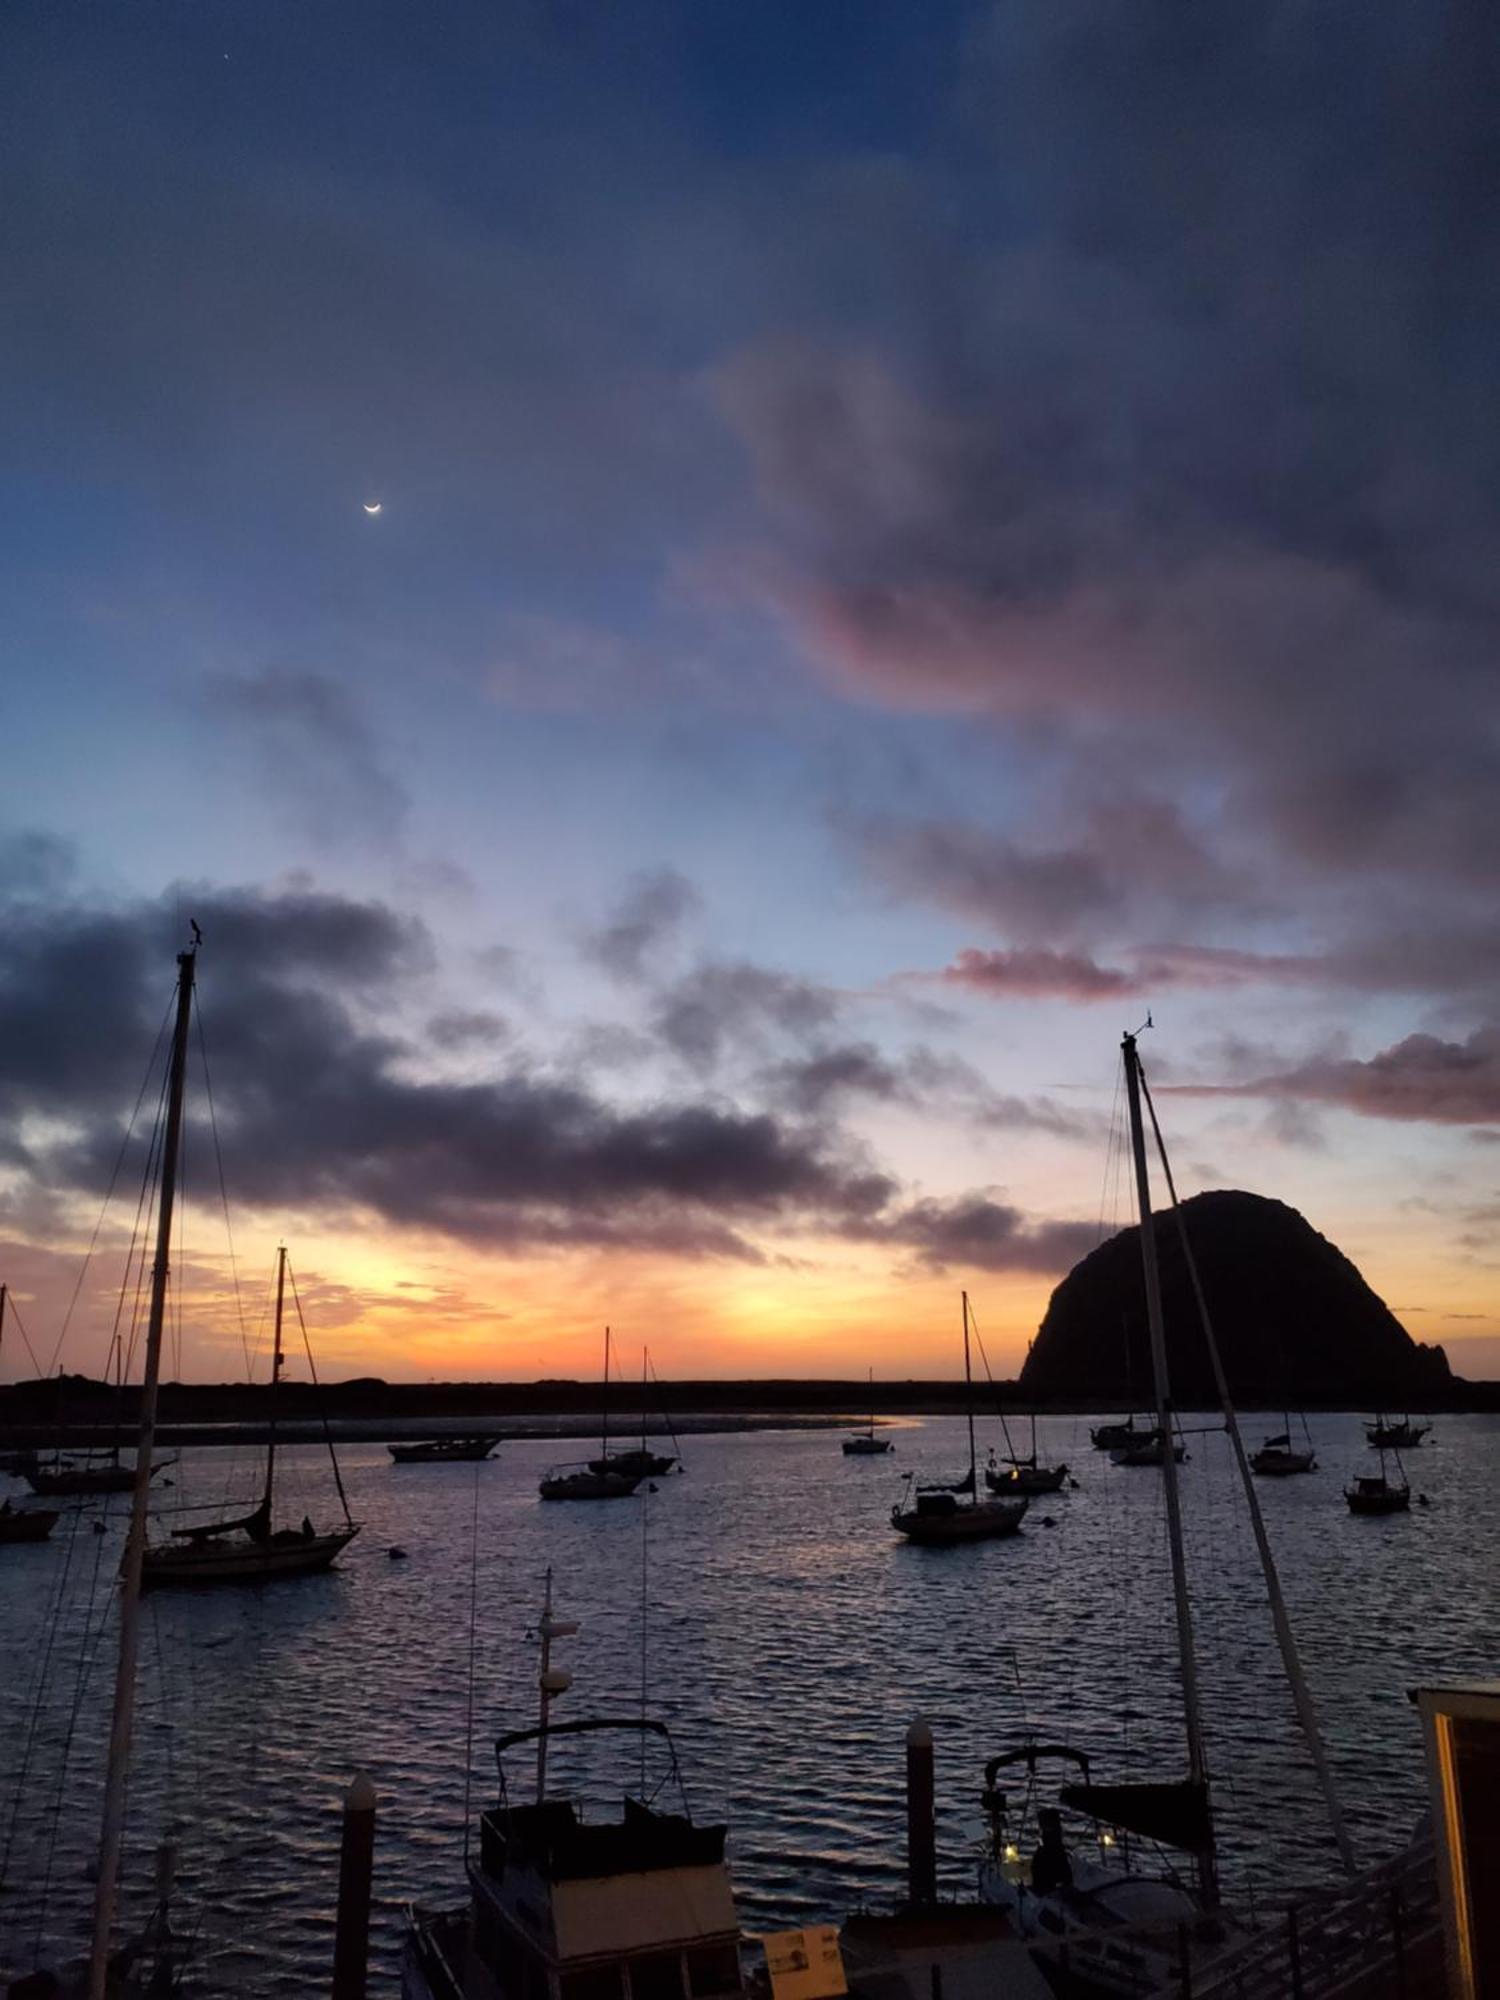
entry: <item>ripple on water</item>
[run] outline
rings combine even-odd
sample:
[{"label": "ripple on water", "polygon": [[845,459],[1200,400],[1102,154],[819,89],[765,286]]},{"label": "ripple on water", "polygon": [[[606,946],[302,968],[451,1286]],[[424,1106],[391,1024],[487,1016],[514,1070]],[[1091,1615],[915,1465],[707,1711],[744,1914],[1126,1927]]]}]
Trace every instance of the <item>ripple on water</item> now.
[{"label": "ripple on water", "polygon": [[[1032,1725],[1085,1747],[1109,1770],[1180,1767],[1176,1665],[1157,1480],[1091,1453],[1084,1419],[1042,1421],[1040,1450],[1068,1458],[1081,1482],[1013,1541],[939,1552],[901,1544],[887,1526],[899,1468],[953,1469],[967,1450],[960,1421],[939,1419],[901,1433],[896,1467],[845,1459],[828,1433],[775,1433],[695,1440],[688,1473],[642,1503],[548,1508],[535,1500],[549,1445],[511,1444],[486,1466],[394,1468],[382,1449],[358,1447],[344,1461],[352,1508],[366,1526],[337,1573],[271,1591],[148,1598],[128,1865],[132,1907],[140,1908],[161,1829],[175,1830],[182,1919],[202,1927],[203,1990],[261,1996],[305,1994],[330,1966],[341,1788],[362,1768],[381,1790],[375,1914],[376,1974],[390,1988],[405,1902],[460,1898],[466,1781],[474,1812],[494,1795],[493,1736],[535,1720],[533,1623],[546,1564],[582,1632],[562,1650],[576,1681],[564,1712],[637,1712],[640,1700],[642,1531],[647,1543],[650,1705],[673,1727],[694,1812],[727,1821],[743,1917],[753,1927],[834,1915],[893,1894],[902,1880],[904,1734],[917,1711],[935,1720],[944,1882],[957,1891],[973,1879],[982,1760]],[[1316,1419],[1322,1473],[1265,1489],[1264,1506],[1356,1839],[1371,1858],[1399,1845],[1424,1805],[1419,1741],[1404,1691],[1416,1678],[1491,1671],[1496,1587],[1488,1558],[1500,1521],[1493,1418],[1447,1418],[1409,1468],[1435,1505],[1396,1522],[1357,1522],[1341,1505],[1341,1482],[1366,1456],[1356,1417]],[[49,1545],[8,1550],[0,1574],[0,1849],[9,1855],[0,1914],[0,1973],[27,1969],[37,1948],[76,1947],[85,1932],[114,1639],[110,1595],[123,1513],[114,1508],[104,1537],[70,1520]],[[1330,1847],[1274,1650],[1243,1506],[1221,1437],[1196,1438],[1184,1488],[1219,1821],[1229,1880],[1260,1895],[1327,1874]],[[249,1457],[187,1453],[176,1498],[249,1490]],[[312,1447],[285,1452],[288,1512],[326,1513],[325,1463]],[[599,1801],[633,1777],[633,1753],[587,1786]],[[467,1688],[475,1688],[472,1771],[465,1773]]]}]

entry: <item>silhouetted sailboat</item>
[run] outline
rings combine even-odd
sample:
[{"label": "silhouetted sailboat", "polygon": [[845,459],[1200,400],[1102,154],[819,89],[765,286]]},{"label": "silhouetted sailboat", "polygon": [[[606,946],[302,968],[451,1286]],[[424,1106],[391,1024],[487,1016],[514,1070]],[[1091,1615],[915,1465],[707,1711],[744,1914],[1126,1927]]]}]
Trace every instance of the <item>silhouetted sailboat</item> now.
[{"label": "silhouetted sailboat", "polygon": [[962,1293],[964,1354],[969,1455],[968,1474],[957,1486],[924,1487],[915,1483],[914,1475],[908,1475],[907,1493],[891,1512],[891,1525],[910,1540],[926,1544],[946,1544],[1011,1536],[1019,1530],[1029,1505],[1026,1497],[979,1499],[973,1405],[969,1300],[967,1292]]},{"label": "silhouetted sailboat", "polygon": [[329,1447],[336,1484],[345,1519],[343,1527],[318,1533],[307,1517],[298,1529],[273,1527],[276,1460],[275,1394],[284,1360],[282,1336],[288,1253],[283,1245],[278,1249],[271,1385],[271,1413],[263,1492],[259,1504],[247,1514],[173,1530],[171,1540],[146,1549],[141,1578],[144,1587],[258,1583],[325,1570],[360,1530],[350,1516],[330,1436]]},{"label": "silhouetted sailboat", "polygon": [[845,1456],[876,1456],[888,1453],[893,1449],[892,1440],[877,1436],[875,1429],[875,1415],[873,1403],[873,1368],[869,1372],[869,1381],[872,1393],[870,1417],[867,1430],[847,1436],[842,1442],[842,1450]]}]

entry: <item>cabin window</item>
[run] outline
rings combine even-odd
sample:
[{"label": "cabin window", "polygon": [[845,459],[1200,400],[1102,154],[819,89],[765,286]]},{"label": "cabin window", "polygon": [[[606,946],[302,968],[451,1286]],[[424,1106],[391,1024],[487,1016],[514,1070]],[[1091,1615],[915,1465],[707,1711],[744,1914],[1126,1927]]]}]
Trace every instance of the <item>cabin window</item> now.
[{"label": "cabin window", "polygon": [[623,2000],[621,1973],[618,1965],[603,1965],[566,1973],[560,1977],[560,2000]]},{"label": "cabin window", "polygon": [[690,1950],[686,1955],[689,1989],[693,2000],[707,2000],[707,1997],[739,1992],[741,1985],[741,1976],[738,1954],[732,1944]]},{"label": "cabin window", "polygon": [[683,2000],[682,1966],[679,1954],[674,1952],[653,1954],[632,1959],[629,1963],[632,2000]]}]

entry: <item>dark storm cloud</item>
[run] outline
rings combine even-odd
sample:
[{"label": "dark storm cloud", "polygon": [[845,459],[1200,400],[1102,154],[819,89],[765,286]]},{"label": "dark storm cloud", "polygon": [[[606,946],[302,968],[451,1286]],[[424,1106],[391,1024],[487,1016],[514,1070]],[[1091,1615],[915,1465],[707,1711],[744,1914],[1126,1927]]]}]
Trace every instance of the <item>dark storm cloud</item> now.
[{"label": "dark storm cloud", "polygon": [[890,1243],[915,1252],[921,1262],[934,1269],[962,1268],[1061,1275],[1098,1244],[1098,1225],[1082,1222],[1035,1222],[1012,1206],[982,1194],[947,1200],[924,1199],[869,1225],[852,1225],[848,1234]]},{"label": "dark storm cloud", "polygon": [[263,788],[319,845],[388,841],[397,834],[409,810],[409,798],[352,693],[341,683],[321,673],[269,668],[257,675],[219,678],[206,684],[205,695],[209,713],[230,726],[231,743],[239,737],[251,752]]},{"label": "dark storm cloud", "polygon": [[829,1025],[838,1013],[838,996],[807,981],[743,961],[709,961],[660,991],[655,998],[651,1022],[657,1035],[680,1059],[705,1072],[713,1067],[727,1048],[746,1049],[772,1035],[808,1038]]},{"label": "dark storm cloud", "polygon": [[870,1042],[852,1042],[821,1048],[807,1057],[774,1065],[762,1079],[774,1105],[799,1117],[814,1118],[834,1114],[860,1101],[898,1105],[908,1109],[940,1114],[984,1129],[1037,1131],[1064,1138],[1094,1138],[1100,1135],[1096,1120],[1064,1110],[1045,1097],[1023,1098],[996,1092],[970,1063],[918,1046],[891,1058]]},{"label": "dark storm cloud", "polygon": [[[5,911],[9,949],[0,978],[0,1101],[8,1117],[7,1157],[43,1185],[99,1191],[115,1163],[122,1115],[170,998],[172,957],[192,914],[204,930],[198,990],[211,1053],[218,1120],[240,1198],[261,1206],[370,1210],[394,1223],[432,1227],[471,1240],[507,1245],[610,1244],[697,1254],[755,1256],[741,1225],[845,1223],[880,1211],[894,1183],[767,1115],[692,1103],[618,1109],[579,1085],[515,1067],[490,1082],[438,1082],[413,1071],[421,1052],[386,1025],[432,956],[424,930],[384,908],[299,889],[275,895],[199,887],[127,910],[95,910],[34,900],[13,901]],[[495,1016],[449,1015],[449,1047],[495,1036]]]},{"label": "dark storm cloud", "polygon": [[638,876],[628,885],[609,921],[584,941],[585,954],[618,979],[628,982],[641,981],[657,970],[662,951],[677,937],[685,920],[700,907],[700,898],[692,883],[675,868],[665,867]]},{"label": "dark storm cloud", "polygon": [[[396,1024],[410,1016],[445,1053],[485,1049],[506,1038],[505,1023],[484,1009],[433,1014],[421,1007],[434,961],[423,926],[386,909],[297,886],[278,892],[197,885],[148,904],[105,908],[20,893],[0,909],[10,947],[0,972],[0,1097],[7,1133],[4,1155],[36,1200],[101,1191],[114,1169],[125,1115],[171,1000],[173,960],[191,914],[203,928],[197,1003],[207,1034],[218,1128],[236,1199],[264,1210],[366,1215],[496,1248],[543,1249],[579,1245],[760,1261],[758,1234],[833,1235],[916,1253],[927,1263],[1033,1270],[1060,1268],[1073,1225],[1037,1224],[985,1196],[907,1204],[895,1180],[866,1162],[832,1115],[839,1099],[896,1096],[915,1105],[951,1105],[976,1122],[1076,1136],[1080,1124],[1045,1101],[999,1098],[965,1065],[918,1048],[891,1065],[872,1047],[850,1044],[774,1072],[783,1106],[795,1102],[798,1118],[698,1101],[612,1105],[579,1079],[543,1073],[518,1060],[488,1079],[455,1081],[435,1074]],[[753,1042],[765,1025],[818,1031],[829,1019],[825,998],[742,967],[722,967],[731,1001],[714,1011],[717,1035],[728,1034],[732,1013]]]}]

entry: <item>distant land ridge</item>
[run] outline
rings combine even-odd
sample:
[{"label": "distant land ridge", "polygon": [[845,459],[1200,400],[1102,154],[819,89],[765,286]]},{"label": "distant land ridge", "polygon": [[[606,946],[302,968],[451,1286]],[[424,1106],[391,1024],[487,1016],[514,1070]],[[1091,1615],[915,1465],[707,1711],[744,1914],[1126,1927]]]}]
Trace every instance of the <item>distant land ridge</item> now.
[{"label": "distant land ridge", "polygon": [[[1415,1342],[1346,1256],[1313,1228],[1299,1212],[1280,1201],[1233,1189],[1195,1195],[1182,1205],[1182,1214],[1235,1402],[1248,1407],[1294,1407],[1302,1403],[1377,1408],[1446,1399],[1453,1383],[1444,1349]],[[1056,1287],[1020,1377],[1022,1392],[1040,1401],[1087,1401],[1145,1408],[1150,1400],[1150,1361],[1138,1225],[1099,1244]],[[1172,1392],[1178,1405],[1213,1403],[1212,1373],[1176,1225],[1170,1210],[1153,1216],[1160,1268]]]}]

